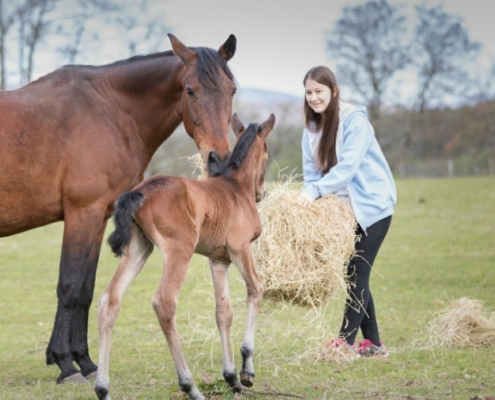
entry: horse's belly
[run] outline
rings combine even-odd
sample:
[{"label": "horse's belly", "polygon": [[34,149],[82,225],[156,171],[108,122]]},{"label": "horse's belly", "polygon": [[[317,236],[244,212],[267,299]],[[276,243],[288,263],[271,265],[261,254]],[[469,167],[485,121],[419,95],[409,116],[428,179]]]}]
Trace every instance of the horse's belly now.
[{"label": "horse's belly", "polygon": [[22,232],[52,223],[63,219],[62,211],[55,205],[40,204],[34,196],[29,204],[11,198],[11,202],[7,203],[8,199],[2,196],[0,200],[0,237],[10,236]]}]

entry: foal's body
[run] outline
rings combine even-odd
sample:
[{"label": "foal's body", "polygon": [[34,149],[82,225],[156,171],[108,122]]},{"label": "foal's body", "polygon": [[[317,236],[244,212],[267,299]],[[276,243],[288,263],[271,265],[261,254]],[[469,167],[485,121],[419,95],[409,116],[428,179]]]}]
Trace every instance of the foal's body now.
[{"label": "foal's body", "polygon": [[93,295],[98,259],[106,224],[118,195],[142,181],[144,172],[153,154],[182,122],[202,153],[204,159],[213,162],[225,159],[230,152],[228,123],[232,112],[232,100],[235,84],[226,63],[235,53],[236,40],[233,35],[217,50],[205,48],[189,49],[170,34],[173,51],[132,58],[101,67],[85,66],[68,66],[57,70],[17,90],[0,92],[0,237],[11,235],[58,221],[65,221],[57,290],[58,304],[52,335],[46,351],[46,363],[59,365],[60,371],[57,383],[69,380],[82,381],[96,372],[96,366],[90,359],[87,340],[88,317]]},{"label": "foal's body", "polygon": [[[243,385],[251,386],[254,375],[253,356],[255,324],[262,298],[263,288],[257,276],[250,243],[261,234],[261,225],[255,202],[261,200],[264,194],[264,176],[268,154],[265,139],[274,126],[274,116],[260,126],[250,125],[246,133],[235,115],[232,125],[239,138],[228,166],[224,170],[223,175],[201,181],[167,176],[153,177],[145,181],[132,191],[124,194],[117,201],[115,215],[116,230],[108,239],[114,253],[121,256],[117,271],[111,282],[100,298],[99,305],[100,352],[99,367],[95,389],[100,400],[108,400],[110,335],[119,310],[122,297],[128,286],[141,270],[156,244],[163,257],[164,266],[163,275],[152,304],[168,343],[176,368],[181,389],[192,399],[205,399],[194,384],[183,353],[175,324],[175,316],[178,296],[186,275],[189,263],[194,253],[201,254],[209,258],[216,298],[216,321],[220,332],[224,357],[223,376],[233,390],[240,391],[242,387],[238,380],[231,350],[230,333],[232,314],[228,287],[227,272],[231,261],[237,266],[246,283],[248,312],[246,330],[241,350],[243,362],[240,376]],[[254,141],[248,149],[242,148],[249,134]],[[236,160],[236,156],[246,150],[245,160]]]}]

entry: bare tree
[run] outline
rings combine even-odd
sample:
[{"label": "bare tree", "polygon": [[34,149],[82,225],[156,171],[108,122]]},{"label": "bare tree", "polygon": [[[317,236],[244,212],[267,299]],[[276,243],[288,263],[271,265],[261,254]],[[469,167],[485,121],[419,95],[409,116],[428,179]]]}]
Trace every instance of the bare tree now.
[{"label": "bare tree", "polygon": [[410,64],[409,50],[405,43],[405,18],[400,12],[399,7],[390,5],[386,0],[370,0],[363,4],[355,6],[348,6],[343,9],[343,16],[337,21],[333,30],[328,32],[327,49],[331,56],[335,58],[337,78],[339,82],[349,85],[351,89],[363,97],[370,111],[371,117],[379,117],[380,109],[387,87],[395,73],[405,68]]},{"label": "bare tree", "polygon": [[[162,10],[155,11],[156,4],[143,0],[138,1],[132,0],[14,0],[7,2],[0,0],[0,84],[2,90],[6,88],[8,75],[18,75],[20,85],[30,82],[35,74],[37,60],[36,53],[41,44],[45,44],[50,51],[57,52],[64,58],[52,68],[67,62],[74,63],[80,54],[91,54],[102,37],[109,34],[120,39],[116,45],[127,49],[130,56],[140,52],[148,52],[157,51],[167,33]],[[7,74],[7,70],[16,71],[16,66],[11,60],[18,60],[16,73]]]},{"label": "bare tree", "polygon": [[437,6],[429,8],[425,5],[415,6],[418,18],[418,23],[415,30],[414,46],[415,50],[415,63],[419,69],[418,80],[417,108],[421,113],[432,103],[439,100],[446,95],[462,96],[467,93],[473,82],[467,70],[467,63],[475,59],[481,47],[479,43],[471,41],[467,32],[463,25],[461,18],[446,13],[441,6]]},{"label": "bare tree", "polygon": [[0,89],[5,91],[6,87],[6,72],[7,40],[7,36],[14,25],[16,21],[18,14],[19,10],[19,6],[10,2],[6,3],[4,0],[0,0]]}]

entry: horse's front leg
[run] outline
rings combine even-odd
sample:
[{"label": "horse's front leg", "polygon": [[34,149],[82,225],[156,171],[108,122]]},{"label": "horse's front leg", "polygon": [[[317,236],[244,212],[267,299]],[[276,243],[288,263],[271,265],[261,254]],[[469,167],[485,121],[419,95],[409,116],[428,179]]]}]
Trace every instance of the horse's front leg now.
[{"label": "horse's front leg", "polygon": [[92,361],[89,355],[88,342],[87,336],[88,332],[88,324],[89,310],[92,303],[94,291],[96,274],[103,236],[108,222],[105,220],[95,241],[89,259],[86,274],[79,299],[73,314],[72,323],[71,350],[73,359],[79,366],[82,374],[85,378],[93,377],[96,373],[97,367]]},{"label": "horse's front leg", "polygon": [[247,292],[247,314],[246,329],[242,345],[240,350],[242,358],[242,366],[240,374],[241,382],[245,387],[251,387],[255,376],[253,360],[254,348],[254,338],[256,323],[263,295],[263,287],[257,275],[255,268],[254,260],[250,244],[247,244],[236,254],[231,255],[233,261],[238,268],[246,284]]},{"label": "horse's front leg", "polygon": [[209,259],[211,273],[215,292],[216,310],[216,323],[219,330],[222,345],[223,359],[223,375],[225,380],[233,390],[235,392],[239,392],[243,389],[239,381],[233,358],[230,331],[232,322],[233,314],[230,298],[228,282],[228,273],[229,263],[223,263],[217,260]]},{"label": "horse's front leg", "polygon": [[149,256],[153,250],[153,245],[139,228],[134,223],[131,227],[131,240],[119,262],[118,268],[112,280],[99,299],[98,323],[99,331],[99,362],[95,385],[95,392],[100,400],[110,400],[109,391],[110,382],[109,375],[110,345],[112,330],[120,309],[122,298],[125,292],[134,278],[139,274]]},{"label": "horse's front leg", "polygon": [[180,342],[180,338],[176,326],[176,312],[179,293],[186,276],[188,266],[193,254],[194,247],[190,245],[190,249],[182,240],[169,240],[160,247],[164,262],[164,270],[159,287],[152,300],[152,305],[165,336],[172,356],[178,377],[179,385],[182,391],[186,393],[191,400],[206,400],[195,384],[184,355]]},{"label": "horse's front leg", "polygon": [[[86,208],[74,209],[69,206],[65,208],[64,215],[65,222],[58,283],[57,288],[58,305],[53,329],[49,344],[46,351],[46,361],[48,365],[56,363],[61,371],[56,383],[71,381],[87,382],[74,366],[72,360],[71,341],[74,313],[78,305],[92,251],[97,241],[98,235],[102,228],[106,204],[94,204]],[[83,332],[82,337],[86,336],[87,332]]]}]

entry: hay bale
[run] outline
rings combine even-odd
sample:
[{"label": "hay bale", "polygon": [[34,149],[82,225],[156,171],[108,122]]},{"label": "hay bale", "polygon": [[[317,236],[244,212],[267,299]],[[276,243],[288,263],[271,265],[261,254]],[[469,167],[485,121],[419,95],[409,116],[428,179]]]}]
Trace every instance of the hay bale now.
[{"label": "hay bale", "polygon": [[465,297],[448,302],[437,301],[438,311],[434,314],[434,318],[431,322],[430,327],[430,341],[433,346],[454,348],[459,347],[491,347],[495,341],[495,313],[489,313],[483,305],[482,301]]},{"label": "hay bale", "polygon": [[325,304],[337,290],[345,291],[347,284],[345,274],[348,262],[354,250],[356,221],[351,208],[347,202],[333,195],[317,200],[308,208],[301,207],[295,202],[301,191],[290,189],[290,180],[276,185],[258,206],[263,232],[253,245],[257,271],[265,289],[265,297],[292,302],[305,306],[319,307]]}]

